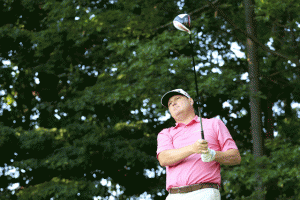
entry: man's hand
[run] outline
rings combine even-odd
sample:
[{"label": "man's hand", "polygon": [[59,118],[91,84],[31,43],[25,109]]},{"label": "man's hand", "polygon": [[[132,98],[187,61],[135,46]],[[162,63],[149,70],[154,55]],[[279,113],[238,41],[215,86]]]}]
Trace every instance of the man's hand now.
[{"label": "man's hand", "polygon": [[208,145],[206,140],[203,140],[201,139],[197,141],[192,145],[193,152],[199,154],[203,154],[204,152],[204,154],[208,153]]},{"label": "man's hand", "polygon": [[206,140],[203,140],[201,139],[197,141],[199,144],[199,149],[202,151],[198,151],[201,153],[201,158],[203,162],[210,162],[214,160],[215,158],[216,152],[213,150],[209,148],[208,149],[208,144]]}]

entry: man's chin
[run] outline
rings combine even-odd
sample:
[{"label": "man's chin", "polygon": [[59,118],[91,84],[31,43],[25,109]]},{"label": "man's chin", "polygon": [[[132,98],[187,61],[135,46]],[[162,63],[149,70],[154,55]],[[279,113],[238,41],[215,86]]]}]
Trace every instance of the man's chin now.
[{"label": "man's chin", "polygon": [[179,116],[183,113],[182,112],[181,110],[177,110],[173,112],[173,115],[174,117]]}]

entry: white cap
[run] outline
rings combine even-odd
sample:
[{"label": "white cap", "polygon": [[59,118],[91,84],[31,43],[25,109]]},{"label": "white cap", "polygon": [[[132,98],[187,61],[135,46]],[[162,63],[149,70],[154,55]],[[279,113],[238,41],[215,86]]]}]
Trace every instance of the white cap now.
[{"label": "white cap", "polygon": [[181,89],[176,89],[172,90],[164,94],[161,100],[161,104],[166,107],[168,107],[168,102],[171,97],[175,95],[183,95],[187,97],[187,98],[191,98],[188,93]]}]

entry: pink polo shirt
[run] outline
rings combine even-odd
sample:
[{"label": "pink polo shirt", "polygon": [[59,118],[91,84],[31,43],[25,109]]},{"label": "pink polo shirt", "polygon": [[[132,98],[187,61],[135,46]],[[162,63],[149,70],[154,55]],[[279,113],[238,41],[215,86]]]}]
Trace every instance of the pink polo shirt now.
[{"label": "pink polo shirt", "polygon": [[[202,162],[201,158],[201,154],[193,154],[174,165],[166,167],[166,189],[168,190],[173,187],[178,187],[207,182],[221,184],[220,165],[217,161],[207,162]],[[199,117],[197,115],[189,124],[180,123],[176,123],[176,126],[167,129],[163,129],[158,135],[157,140],[157,156],[164,150],[176,149],[191,145],[201,138],[201,129]],[[223,122],[219,119],[215,118],[208,119],[202,118],[203,127],[205,140],[208,140],[208,147],[216,151],[220,151],[224,152],[230,149],[238,149],[227,128]]]}]

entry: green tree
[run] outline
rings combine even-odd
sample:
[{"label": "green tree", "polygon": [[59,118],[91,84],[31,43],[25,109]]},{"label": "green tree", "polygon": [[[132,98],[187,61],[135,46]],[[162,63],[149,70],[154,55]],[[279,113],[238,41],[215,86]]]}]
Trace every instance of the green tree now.
[{"label": "green tree", "polygon": [[[299,174],[297,170],[299,160],[297,155],[299,150],[299,139],[296,139],[300,133],[299,126],[300,122],[297,116],[296,110],[292,110],[292,114],[291,118],[278,121],[279,136],[273,139],[267,139],[265,143],[265,148],[271,152],[269,157],[265,155],[256,159],[251,153],[244,153],[243,159],[241,165],[236,167],[227,167],[227,169],[223,169],[225,182],[223,190],[227,195],[223,196],[229,196],[229,199],[252,199],[256,198],[257,193],[253,192],[257,186],[256,169],[256,165],[265,166],[260,169],[261,178],[262,182],[265,187],[262,192],[265,194],[265,199],[298,199],[300,194],[299,195],[298,185]],[[295,138],[290,138],[286,136],[292,133]]]}]

